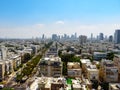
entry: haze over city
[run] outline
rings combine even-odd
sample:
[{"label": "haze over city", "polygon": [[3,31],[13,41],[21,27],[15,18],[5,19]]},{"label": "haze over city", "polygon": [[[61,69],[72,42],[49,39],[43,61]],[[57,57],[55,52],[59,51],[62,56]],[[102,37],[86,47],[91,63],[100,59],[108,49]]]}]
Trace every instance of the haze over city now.
[{"label": "haze over city", "polygon": [[60,35],[65,33],[69,35],[70,35],[76,32],[79,35],[86,35],[90,37],[91,33],[93,33],[93,35],[97,35],[101,32],[105,34],[106,35],[113,35],[115,31],[115,29],[119,29],[120,27],[120,9],[119,11],[120,5],[120,0],[46,0],[48,1],[42,0],[1,0],[0,3],[0,13],[1,11],[0,18],[0,37],[3,38],[24,38],[39,37],[43,34],[44,34],[49,37],[54,33],[56,34],[60,34]]},{"label": "haze over city", "polygon": [[0,90],[120,90],[120,0],[0,0]]}]

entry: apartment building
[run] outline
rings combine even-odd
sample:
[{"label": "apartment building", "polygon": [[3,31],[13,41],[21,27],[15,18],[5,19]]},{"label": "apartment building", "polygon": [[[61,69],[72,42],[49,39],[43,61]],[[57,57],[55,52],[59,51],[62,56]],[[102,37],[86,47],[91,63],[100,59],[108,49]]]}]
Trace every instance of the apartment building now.
[{"label": "apartment building", "polygon": [[109,82],[118,82],[118,68],[114,65],[113,61],[104,59],[101,61],[101,65],[100,70],[102,70],[102,73],[104,81]]},{"label": "apartment building", "polygon": [[87,72],[87,68],[86,65],[87,63],[91,64],[90,60],[88,59],[80,59],[80,61],[82,65],[82,72],[85,73]]},{"label": "apartment building", "polygon": [[5,63],[2,61],[0,61],[0,80],[1,82],[4,78],[5,70]]},{"label": "apartment building", "polygon": [[58,55],[58,51],[56,47],[54,46],[52,46],[52,48],[51,46],[46,54],[46,57],[48,57],[52,55],[53,56],[57,57]]},{"label": "apartment building", "polygon": [[114,63],[114,65],[118,67],[118,71],[120,75],[120,55],[115,54],[113,59]]},{"label": "apartment building", "polygon": [[93,65],[88,63],[87,65],[86,63],[87,69],[87,77],[89,81],[94,80],[99,80],[99,71],[96,67],[96,65]]},{"label": "apartment building", "polygon": [[20,66],[21,62],[21,56],[19,55],[15,55],[11,57],[11,59],[13,63],[13,68],[15,69]]},{"label": "apartment building", "polygon": [[8,74],[12,73],[13,71],[13,64],[12,60],[6,60],[5,63],[5,73]]},{"label": "apartment building", "polygon": [[40,67],[40,74],[45,76],[52,77],[50,76],[54,77],[58,77],[62,75],[62,65],[61,58],[57,57],[53,57],[49,58],[45,58],[41,59],[41,61],[39,65]]},{"label": "apartment building", "polygon": [[120,90],[120,83],[110,83],[109,86],[109,90]]},{"label": "apartment building", "polygon": [[107,55],[107,53],[101,52],[94,52],[93,55],[93,59],[95,60],[99,60],[106,59]]},{"label": "apartment building", "polygon": [[[37,79],[38,83],[37,81],[39,89],[42,90],[63,90],[65,86],[65,79],[61,77],[57,78],[49,77],[50,78],[46,77],[42,77]],[[33,90],[32,86],[36,87],[35,86],[34,83],[31,87],[31,90]]]},{"label": "apartment building", "polygon": [[96,65],[93,65],[90,61],[89,59],[81,59],[82,67],[83,74],[89,81],[92,80],[99,80],[99,71],[96,67]]},{"label": "apartment building", "polygon": [[76,62],[68,62],[67,66],[68,72],[68,76],[71,77],[81,77],[81,75],[82,71],[80,67],[80,63]]}]

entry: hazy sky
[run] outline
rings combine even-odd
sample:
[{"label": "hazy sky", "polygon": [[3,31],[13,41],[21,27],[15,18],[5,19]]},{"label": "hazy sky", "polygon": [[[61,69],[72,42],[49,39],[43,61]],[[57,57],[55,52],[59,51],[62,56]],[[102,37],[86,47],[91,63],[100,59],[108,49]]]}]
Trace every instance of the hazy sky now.
[{"label": "hazy sky", "polygon": [[65,33],[70,35],[71,34],[77,32],[79,36],[81,34],[89,36],[92,32],[94,36],[102,32],[106,35],[110,35],[114,33],[115,29],[116,29],[120,28],[120,0],[0,0],[0,37],[7,38],[23,38],[40,37],[43,33],[47,36],[51,36],[52,33],[60,34],[60,35]]}]

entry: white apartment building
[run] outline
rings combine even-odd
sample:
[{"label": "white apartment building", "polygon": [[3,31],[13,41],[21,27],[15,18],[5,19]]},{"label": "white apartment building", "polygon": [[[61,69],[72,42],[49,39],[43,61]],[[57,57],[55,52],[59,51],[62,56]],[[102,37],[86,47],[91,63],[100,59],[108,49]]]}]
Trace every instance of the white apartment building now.
[{"label": "white apartment building", "polygon": [[82,71],[80,67],[80,63],[76,62],[68,62],[67,66],[68,72],[68,76],[71,77],[81,77],[81,75]]},{"label": "white apartment building", "polygon": [[88,63],[87,65],[86,63],[87,69],[87,77],[89,81],[92,80],[99,80],[99,71],[96,67],[96,65],[93,65]]},{"label": "white apartment building", "polygon": [[20,66],[21,62],[21,56],[19,55],[15,55],[11,57],[11,59],[13,63],[13,68],[15,69]]},{"label": "white apartment building", "polygon": [[109,90],[120,90],[120,83],[110,83],[109,86]]},{"label": "white apartment building", "polygon": [[103,73],[103,75],[104,81],[109,82],[118,82],[118,68],[114,65],[113,61],[109,60],[107,60],[103,59],[101,62],[101,69]]},{"label": "white apartment building", "polygon": [[119,75],[120,73],[120,55],[118,55],[116,54],[113,59],[114,63],[114,65],[118,67]]},{"label": "white apartment building", "polygon": [[98,80],[99,80],[99,71],[96,67],[96,65],[93,65],[90,61],[89,59],[81,59],[82,66],[82,70],[86,78],[88,78],[89,82],[91,80],[95,80],[93,79]]}]

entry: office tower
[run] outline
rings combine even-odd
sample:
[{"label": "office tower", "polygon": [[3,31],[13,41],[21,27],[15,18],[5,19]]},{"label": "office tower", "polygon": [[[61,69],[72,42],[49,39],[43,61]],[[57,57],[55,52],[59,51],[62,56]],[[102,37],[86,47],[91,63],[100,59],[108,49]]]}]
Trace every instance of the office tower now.
[{"label": "office tower", "polygon": [[52,40],[56,41],[57,39],[58,41],[58,37],[57,34],[52,34]]},{"label": "office tower", "polygon": [[104,37],[103,33],[100,33],[99,36],[99,40],[103,40],[104,38]]},{"label": "office tower", "polygon": [[93,41],[93,33],[91,33],[91,41]]},{"label": "office tower", "polygon": [[113,36],[111,34],[109,37],[109,42],[113,42]]},{"label": "office tower", "polygon": [[77,38],[77,33],[75,33],[75,38]]},{"label": "office tower", "polygon": [[115,43],[118,44],[120,43],[120,29],[119,29],[115,31],[114,38]]},{"label": "office tower", "polygon": [[64,34],[64,39],[67,39],[67,34]]},{"label": "office tower", "polygon": [[80,44],[83,44],[87,42],[87,36],[83,35],[80,35],[79,38]]},{"label": "office tower", "polygon": [[42,38],[43,41],[45,39],[45,35],[43,33]]}]

